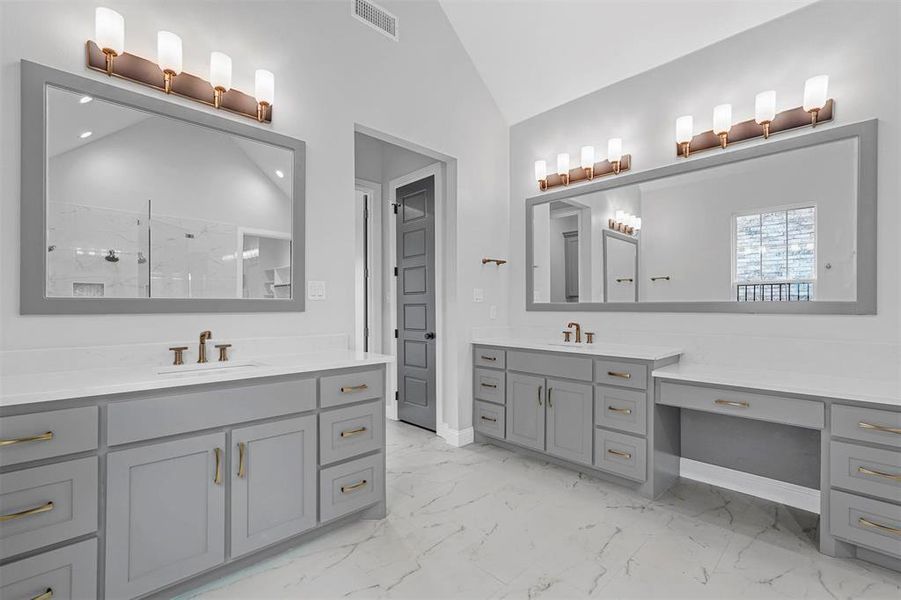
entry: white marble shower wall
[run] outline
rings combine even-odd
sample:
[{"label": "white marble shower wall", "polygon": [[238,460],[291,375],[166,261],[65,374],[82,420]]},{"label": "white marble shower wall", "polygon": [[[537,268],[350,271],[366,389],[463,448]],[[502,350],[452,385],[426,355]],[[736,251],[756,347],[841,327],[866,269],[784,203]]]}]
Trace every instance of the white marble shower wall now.
[{"label": "white marble shower wall", "polygon": [[165,216],[153,216],[151,231],[151,296],[162,298],[233,298],[238,296],[236,263],[237,251],[237,227],[231,224]]}]

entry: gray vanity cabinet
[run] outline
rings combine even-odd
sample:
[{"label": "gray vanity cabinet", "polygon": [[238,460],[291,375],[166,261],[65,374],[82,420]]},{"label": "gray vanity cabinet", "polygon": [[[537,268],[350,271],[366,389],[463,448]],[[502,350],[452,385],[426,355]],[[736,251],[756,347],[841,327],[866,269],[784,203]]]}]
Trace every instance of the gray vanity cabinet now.
[{"label": "gray vanity cabinet", "polygon": [[233,430],[232,434],[231,487],[231,557],[238,556],[300,533],[315,526],[316,521],[317,449],[317,427],[315,415],[311,415]]},{"label": "gray vanity cabinet", "polygon": [[579,463],[592,464],[593,406],[592,385],[549,379],[546,382],[546,450],[548,454]]},{"label": "gray vanity cabinet", "polygon": [[537,377],[515,373],[508,373],[507,388],[506,440],[541,451],[545,450],[545,429],[546,415],[544,403],[545,379]]},{"label": "gray vanity cabinet", "polygon": [[107,465],[107,491],[106,598],[131,598],[157,589],[222,563],[225,558],[225,519],[226,433],[213,433],[179,440],[138,447],[109,453]]}]

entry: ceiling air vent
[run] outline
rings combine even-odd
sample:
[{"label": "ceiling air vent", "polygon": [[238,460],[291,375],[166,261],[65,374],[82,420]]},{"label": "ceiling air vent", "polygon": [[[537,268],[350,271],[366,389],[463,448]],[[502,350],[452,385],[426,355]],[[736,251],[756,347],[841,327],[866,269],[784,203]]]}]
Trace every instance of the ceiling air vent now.
[{"label": "ceiling air vent", "polygon": [[396,41],[398,40],[398,22],[397,17],[393,15],[378,5],[368,0],[353,0],[354,7],[353,14],[355,18],[379,31],[385,35]]}]

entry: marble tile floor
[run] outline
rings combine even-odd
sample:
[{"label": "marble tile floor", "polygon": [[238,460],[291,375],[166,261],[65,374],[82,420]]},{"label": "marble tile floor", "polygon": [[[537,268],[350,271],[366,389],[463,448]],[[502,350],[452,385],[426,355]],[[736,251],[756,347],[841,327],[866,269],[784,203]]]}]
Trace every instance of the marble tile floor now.
[{"label": "marble tile floor", "polygon": [[841,600],[849,598],[901,598],[901,574],[854,560],[833,559],[817,552],[814,540],[817,516],[734,492],[687,480],[656,501],[646,500],[628,490],[489,445],[477,444],[455,449],[427,431],[395,422],[388,422],[388,517],[381,521],[358,521],[277,557],[210,584],[182,597],[203,599],[346,598],[470,599],[571,598],[818,598]]}]

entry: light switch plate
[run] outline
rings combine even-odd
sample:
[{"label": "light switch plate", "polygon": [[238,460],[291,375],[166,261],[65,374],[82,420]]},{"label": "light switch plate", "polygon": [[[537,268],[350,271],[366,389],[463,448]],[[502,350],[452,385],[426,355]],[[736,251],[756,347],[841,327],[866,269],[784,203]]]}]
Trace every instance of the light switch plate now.
[{"label": "light switch plate", "polygon": [[481,288],[473,288],[473,301],[479,303],[484,301],[484,290]]},{"label": "light switch plate", "polygon": [[308,300],[324,300],[326,297],[326,283],[323,281],[312,281],[308,281]]}]

